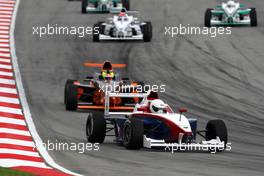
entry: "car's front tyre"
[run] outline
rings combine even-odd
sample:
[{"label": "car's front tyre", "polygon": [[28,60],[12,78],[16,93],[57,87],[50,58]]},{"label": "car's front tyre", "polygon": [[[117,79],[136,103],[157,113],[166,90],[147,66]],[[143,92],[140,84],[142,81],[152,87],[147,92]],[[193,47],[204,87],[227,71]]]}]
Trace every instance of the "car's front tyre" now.
[{"label": "car's front tyre", "polygon": [[82,0],[81,11],[83,14],[87,13],[87,9],[88,3],[89,0]]},{"label": "car's front tyre", "polygon": [[73,84],[67,84],[69,85],[65,87],[66,91],[65,89],[65,102],[66,110],[74,111],[77,110],[78,104],[78,86],[77,86]]},{"label": "car's front tyre", "polygon": [[219,120],[212,120],[208,121],[208,122],[206,126],[206,130],[205,139],[208,141],[212,139],[216,139],[216,137],[220,137],[218,138],[222,141],[220,142],[224,142],[225,146],[226,146],[228,139],[228,134],[226,126],[224,122],[225,121]]},{"label": "car's front tyre", "polygon": [[256,26],[258,25],[257,20],[257,13],[255,8],[251,8],[250,14],[250,18],[251,26],[255,27]]},{"label": "car's front tyre", "polygon": [[126,121],[124,125],[123,133],[123,144],[127,149],[138,150],[143,146],[143,142],[144,128],[143,121],[138,119],[131,118],[131,119]]},{"label": "car's front tyre", "polygon": [[74,83],[74,80],[68,79],[65,84],[64,95],[64,104],[66,104],[66,102],[68,91],[68,86]]},{"label": "car's front tyre", "polygon": [[211,27],[211,22],[212,14],[211,10],[213,9],[207,9],[205,13],[204,22],[205,27]]},{"label": "car's front tyre", "polygon": [[104,140],[106,135],[106,122],[103,113],[96,112],[98,113],[89,114],[87,119],[86,126],[86,132],[87,140],[92,143],[103,143]]},{"label": "car's front tyre", "polygon": [[141,26],[142,31],[143,35],[143,41],[146,42],[150,42],[152,38],[152,26],[151,22],[146,22],[145,24]]}]

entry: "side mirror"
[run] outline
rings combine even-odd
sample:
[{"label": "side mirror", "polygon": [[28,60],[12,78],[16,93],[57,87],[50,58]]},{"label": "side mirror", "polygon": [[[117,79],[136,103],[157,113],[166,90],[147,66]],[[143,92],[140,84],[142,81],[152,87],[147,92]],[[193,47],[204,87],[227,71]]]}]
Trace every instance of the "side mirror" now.
[{"label": "side mirror", "polygon": [[179,113],[183,113],[188,112],[187,108],[180,108],[178,109]]}]

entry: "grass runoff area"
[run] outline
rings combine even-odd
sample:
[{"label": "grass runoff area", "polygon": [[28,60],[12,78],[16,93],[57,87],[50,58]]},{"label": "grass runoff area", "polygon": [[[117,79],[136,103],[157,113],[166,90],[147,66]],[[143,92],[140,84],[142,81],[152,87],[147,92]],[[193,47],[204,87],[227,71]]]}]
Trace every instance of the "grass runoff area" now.
[{"label": "grass runoff area", "polygon": [[32,174],[24,172],[11,169],[7,168],[4,168],[0,167],[0,175],[3,176],[35,176]]}]

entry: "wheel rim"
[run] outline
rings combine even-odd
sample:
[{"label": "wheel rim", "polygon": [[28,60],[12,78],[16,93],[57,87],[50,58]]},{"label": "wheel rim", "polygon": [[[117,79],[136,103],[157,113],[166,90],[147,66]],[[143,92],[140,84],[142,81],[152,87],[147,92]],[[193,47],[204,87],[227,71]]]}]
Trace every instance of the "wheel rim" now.
[{"label": "wheel rim", "polygon": [[91,119],[89,119],[87,126],[87,135],[88,137],[92,135],[93,129],[93,120]]},{"label": "wheel rim", "polygon": [[131,137],[131,131],[129,126],[126,126],[124,133],[124,141],[126,144],[130,142],[129,141]]}]

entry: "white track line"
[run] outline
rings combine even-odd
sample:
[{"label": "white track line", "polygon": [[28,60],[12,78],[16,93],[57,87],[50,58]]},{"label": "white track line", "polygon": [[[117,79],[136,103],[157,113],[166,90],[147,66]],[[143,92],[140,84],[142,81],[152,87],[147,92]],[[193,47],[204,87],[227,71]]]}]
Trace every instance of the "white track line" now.
[{"label": "white track line", "polygon": [[[11,59],[3,58],[0,57],[0,62],[2,62],[11,63]],[[0,48],[1,51],[3,49],[1,48]],[[8,50],[9,50],[9,49],[8,48]],[[11,65],[11,64],[10,63],[10,65]]]},{"label": "white track line", "polygon": [[4,30],[0,30],[0,34],[9,34],[9,31]]},{"label": "white track line", "polygon": [[11,57],[11,55],[9,54],[5,54],[0,52],[0,57]]},{"label": "white track line", "polygon": [[40,168],[51,169],[50,167],[46,166],[46,164],[42,162],[37,162],[29,161],[14,159],[0,159],[0,162],[3,167],[12,167],[27,166]]},{"label": "white track line", "polygon": [[7,26],[3,26],[7,24],[8,25],[10,23],[4,23],[4,25],[1,25],[0,23],[0,29],[8,30],[11,29]]},{"label": "white track line", "polygon": [[13,76],[13,73],[11,72],[6,72],[0,71],[0,75],[7,76]]},{"label": "white track line", "polygon": [[14,5],[10,4],[6,4],[0,3],[0,7],[14,7]]},{"label": "white track line", "polygon": [[[9,47],[10,45],[9,44],[1,43],[0,42],[0,47]],[[1,30],[1,26],[0,28]]]},{"label": "white track line", "polygon": [[5,112],[14,114],[21,115],[23,114],[21,109],[13,108],[6,107],[2,106],[0,106],[0,112]]},{"label": "white track line", "polygon": [[10,52],[10,49],[8,48],[0,48],[0,52]]},{"label": "white track line", "polygon": [[9,39],[0,39],[0,42],[9,42]]},{"label": "white track line", "polygon": [[15,104],[19,104],[19,99],[17,98],[12,98],[0,96],[0,102],[11,103]]},{"label": "white track line", "polygon": [[1,22],[5,22],[8,23],[6,22],[10,23],[12,21],[9,19],[0,19]]},{"label": "white track line", "polygon": [[0,144],[12,144],[21,146],[34,147],[35,147],[35,146],[34,142],[22,140],[12,139],[7,139],[3,138],[5,139],[0,138]]},{"label": "white track line", "polygon": [[1,11],[1,14],[10,15],[12,15],[12,11]]},{"label": "white track line", "polygon": [[[15,85],[15,81],[13,80],[0,78],[0,83],[8,84],[12,85]],[[1,64],[0,67],[1,69]]]},{"label": "white track line", "polygon": [[[0,58],[0,62],[4,62],[9,63],[12,61],[10,59],[6,59]],[[0,47],[0,52],[2,50]],[[8,50],[9,50],[9,49],[8,48]]]},{"label": "white track line", "polygon": [[1,35],[0,33],[0,38],[3,39],[9,39],[9,36],[7,35]]},{"label": "white track line", "polygon": [[0,12],[1,10],[8,11],[12,12],[13,10],[13,8],[0,6]]},{"label": "white track line", "polygon": [[10,65],[6,65],[0,64],[0,68],[8,69],[12,69],[12,66]]},{"label": "white track line", "polygon": [[27,136],[31,136],[31,135],[28,131],[20,130],[13,129],[7,128],[0,128],[0,133],[6,133],[20,135]]},{"label": "white track line", "polygon": [[22,150],[10,149],[4,148],[0,148],[0,156],[1,154],[1,153],[8,154],[15,154],[29,156],[36,157],[40,157],[39,153],[37,152],[26,151]]},{"label": "white track line", "polygon": [[0,87],[0,92],[8,93],[17,94],[17,90],[14,88],[12,88]]},{"label": "white track line", "polygon": [[5,123],[13,124],[26,126],[26,124],[24,120],[19,119],[15,119],[11,118],[3,117],[0,116],[0,122]]},{"label": "white track line", "polygon": [[10,24],[10,22],[4,22],[0,20],[0,26],[4,26],[9,28]]}]

